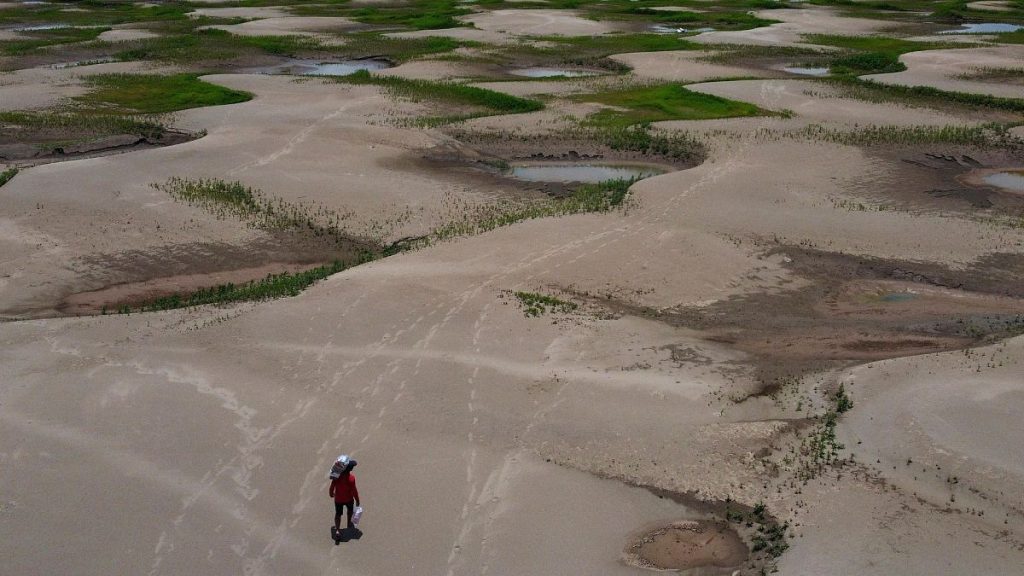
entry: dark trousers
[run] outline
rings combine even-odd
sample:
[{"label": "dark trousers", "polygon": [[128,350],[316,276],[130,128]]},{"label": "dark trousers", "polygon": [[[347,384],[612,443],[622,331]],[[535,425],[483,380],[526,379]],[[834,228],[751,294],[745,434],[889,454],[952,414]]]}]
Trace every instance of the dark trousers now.
[{"label": "dark trousers", "polygon": [[352,528],[352,516],[354,509],[354,501],[349,501],[347,502],[335,502],[335,525],[339,526],[342,513],[347,510],[347,527]]}]

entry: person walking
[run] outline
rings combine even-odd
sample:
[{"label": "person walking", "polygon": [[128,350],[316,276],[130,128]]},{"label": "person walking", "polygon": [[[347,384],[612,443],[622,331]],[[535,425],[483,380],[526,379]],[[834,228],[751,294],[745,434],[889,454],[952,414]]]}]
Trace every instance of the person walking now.
[{"label": "person walking", "polygon": [[347,529],[353,528],[352,516],[355,507],[361,505],[355,476],[351,471],[358,463],[354,460],[342,455],[335,464],[335,470],[341,469],[336,477],[332,471],[332,478],[329,489],[329,495],[333,498],[335,506],[334,528],[335,532],[340,532],[340,524],[342,513],[347,511]]}]

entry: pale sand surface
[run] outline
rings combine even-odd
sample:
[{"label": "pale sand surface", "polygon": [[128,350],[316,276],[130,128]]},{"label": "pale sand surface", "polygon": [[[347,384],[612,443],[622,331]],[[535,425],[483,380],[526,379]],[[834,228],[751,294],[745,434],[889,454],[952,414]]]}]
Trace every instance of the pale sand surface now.
[{"label": "pale sand surface", "polygon": [[1007,1],[997,0],[979,0],[981,1],[969,2],[967,5],[968,8],[979,10],[993,11],[997,12],[1010,11],[1013,9]]},{"label": "pale sand surface", "polygon": [[698,43],[713,44],[767,45],[778,46],[814,46],[803,43],[801,34],[831,34],[841,30],[844,35],[867,35],[892,26],[891,22],[867,19],[843,17],[831,9],[806,7],[799,9],[778,9],[757,11],[756,15],[761,18],[781,21],[770,26],[738,31],[715,31],[698,34],[691,39]]},{"label": "pale sand surface", "polygon": [[708,53],[693,51],[672,51],[666,52],[631,53],[613,56],[614,60],[630,66],[638,78],[685,82],[701,82],[713,79],[743,76],[764,76],[766,71],[736,66],[724,65],[705,62],[701,60],[708,57]]},{"label": "pale sand surface", "polygon": [[136,29],[116,29],[103,32],[98,37],[99,40],[109,42],[116,42],[137,40],[157,37],[159,35],[148,30]]},{"label": "pale sand surface", "polygon": [[[972,122],[967,118],[926,108],[904,106],[886,103],[874,103],[841,96],[841,92],[823,84],[802,80],[744,80],[691,84],[688,89],[718,96],[752,103],[767,110],[779,111],[788,110],[794,112],[794,117],[781,125],[798,126],[809,123],[854,126],[863,126],[871,124],[905,126],[936,126],[981,123],[981,120]],[[690,125],[721,124],[750,127],[751,122],[738,119],[725,119],[708,121]],[[666,123],[667,126],[681,126],[677,123]]]},{"label": "pale sand surface", "polygon": [[[125,242],[107,226],[128,226],[135,248],[205,240],[235,242],[251,240],[253,233],[240,224],[225,223],[204,212],[178,205],[149,186],[175,176],[234,178],[290,200],[324,205],[343,213],[353,210],[357,215],[347,222],[355,233],[374,234],[378,224],[391,239],[420,233],[439,223],[442,203],[453,198],[480,199],[479,192],[439,175],[418,174],[400,164],[441,141],[417,129],[400,130],[366,125],[366,118],[384,108],[384,98],[372,87],[354,88],[316,80],[298,81],[284,76],[210,76],[215,81],[258,94],[255,100],[240,105],[189,110],[178,114],[179,127],[209,130],[207,136],[183,145],[129,154],[44,165],[29,169],[0,191],[11,202],[9,214],[21,215],[7,225],[15,227],[5,237],[5,254],[14,257],[20,278],[9,280],[0,299],[20,300],[30,294],[15,287],[29,281],[42,262],[32,260],[43,250],[71,259],[85,254],[119,251]],[[56,243],[45,249],[18,230],[36,220],[39,232]],[[32,209],[39,201],[63,207],[51,213]],[[80,219],[104,225],[84,230],[75,222]],[[149,232],[155,223],[163,224],[156,234]],[[74,189],[61,186],[61,182],[76,182]],[[66,269],[65,278],[76,275]]]},{"label": "pale sand surface", "polygon": [[[819,502],[803,520],[807,529],[799,543],[779,564],[783,573],[894,573],[920,575],[943,573],[1011,574],[1020,554],[1020,530],[1024,522],[1024,470],[1019,459],[1011,456],[1024,439],[1016,422],[1024,405],[1024,388],[1020,376],[1024,339],[1018,338],[1002,344],[976,349],[966,356],[962,351],[876,362],[849,371],[841,378],[854,398],[855,408],[845,416],[841,439],[876,470],[880,481],[857,481],[838,490],[816,491],[806,495],[808,502]],[[915,552],[911,563],[884,552],[892,546]],[[842,530],[842,539],[828,536]],[[957,519],[937,522],[936,516]],[[997,540],[985,536],[1003,532]]]},{"label": "pale sand surface", "polygon": [[416,60],[374,72],[375,75],[393,76],[414,79],[431,79],[435,80],[444,79],[451,79],[473,75],[474,70],[471,66],[458,62],[435,60]]},{"label": "pale sand surface", "polygon": [[[622,561],[627,544],[653,527],[706,518],[706,512],[638,486],[717,501],[761,502],[790,529],[780,574],[1016,574],[1024,561],[1024,469],[1019,458],[1024,337],[963,351],[905,357],[831,370],[794,384],[809,404],[800,412],[761,391],[752,359],[725,333],[713,338],[660,316],[680,306],[706,306],[810,286],[813,281],[791,271],[789,256],[765,251],[779,245],[963,268],[991,253],[1020,254],[1024,228],[993,225],[980,213],[927,209],[848,210],[843,202],[875,203],[910,186],[902,156],[783,134],[814,124],[846,130],[872,125],[929,126],[974,124],[981,115],[845,99],[823,85],[797,79],[706,82],[689,87],[793,115],[659,123],[655,130],[684,131],[708,144],[703,164],[633,183],[626,210],[533,220],[390,257],[334,275],[297,296],[272,301],[129,315],[47,318],[67,295],[141,280],[138,276],[274,241],[268,234],[176,201],[150,186],[173,176],[238,180],[276,197],[346,212],[349,230],[390,240],[424,233],[453,217],[462,203],[483,204],[524,192],[498,180],[477,178],[424,157],[461,147],[442,131],[408,127],[401,121],[429,112],[424,104],[390,98],[372,87],[274,76],[223,74],[203,79],[256,95],[251,102],[177,112],[174,126],[208,135],[176,146],[28,167],[0,189],[0,539],[1,572],[16,574],[648,574]],[[824,384],[843,382],[855,405],[839,419],[837,433],[857,462],[801,484],[775,476],[763,454],[780,457],[805,416],[830,402]],[[616,56],[636,67],[635,77],[557,81],[481,82],[477,85],[517,95],[562,95],[632,78],[701,81],[723,71],[672,52]],[[0,76],[0,108],[14,110],[44,107],[81,92],[80,75],[102,71],[147,71],[146,65],[117,63],[59,70],[36,68]],[[843,18],[830,10],[764,10],[787,24],[715,37],[783,45],[798,42],[800,32],[870,33],[891,23]],[[327,532],[332,516],[325,475],[340,452],[354,455],[365,513],[362,538],[335,546]],[[555,134],[599,106],[554,98],[542,112],[474,119],[461,128],[521,135]],[[557,23],[563,33],[586,34],[594,24],[570,11],[524,10],[474,14],[480,32],[507,42]],[[509,290],[556,294],[582,303],[578,312],[527,318]],[[379,72],[413,78],[457,77],[470,67],[427,59]],[[316,33],[318,19],[272,17],[252,22],[247,33]],[[950,147],[899,150],[914,158]],[[935,61],[949,70],[963,68],[963,59]],[[993,310],[976,297],[964,309]],[[997,310],[1014,310],[1017,301],[1004,297]]]},{"label": "pale sand surface", "polygon": [[[310,35],[317,36],[318,32],[336,31],[354,27],[358,24],[350,19],[339,17],[313,17],[285,16],[283,17],[269,17],[237,24],[225,25],[214,25],[209,27],[227,31],[237,35],[250,36],[301,35]],[[337,43],[341,43],[341,39],[330,39]]]},{"label": "pale sand surface", "polygon": [[277,7],[216,7],[214,8],[198,8],[188,13],[190,17],[199,17],[204,16],[222,18],[235,18],[258,19],[288,17],[289,13],[284,9]]},{"label": "pale sand surface", "polygon": [[990,68],[1024,70],[1024,46],[1016,45],[1001,45],[992,47],[949,50],[937,50],[906,53],[899,58],[908,68],[904,72],[870,75],[864,77],[885,83],[903,85],[921,85],[934,87],[943,90],[995,95],[1010,98],[1024,98],[1024,87],[1018,84],[995,81],[981,81],[957,78],[958,75],[969,74]]},{"label": "pale sand surface", "polygon": [[461,18],[481,30],[519,35],[548,35],[583,36],[609,33],[616,29],[613,23],[584,19],[576,11],[566,10],[527,9],[523,10],[497,10],[469,15]]},{"label": "pale sand surface", "polygon": [[500,44],[517,41],[513,35],[499,31],[465,27],[454,28],[387,33],[386,37],[405,38],[446,37],[454,39],[491,44]]}]

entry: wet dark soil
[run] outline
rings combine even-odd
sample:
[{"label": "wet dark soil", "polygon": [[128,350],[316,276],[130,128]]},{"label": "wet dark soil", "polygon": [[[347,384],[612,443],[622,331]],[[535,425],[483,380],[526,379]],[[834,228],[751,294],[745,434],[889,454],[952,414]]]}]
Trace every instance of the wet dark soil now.
[{"label": "wet dark soil", "polygon": [[493,133],[479,133],[450,129],[447,134],[453,138],[447,145],[437,147],[424,157],[420,169],[443,169],[449,174],[454,170],[491,185],[543,194],[553,197],[570,196],[579,186],[574,183],[542,182],[527,182],[512,178],[507,173],[508,164],[515,162],[602,163],[640,163],[658,165],[666,171],[687,169],[699,165],[705,158],[703,149],[695,148],[675,157],[655,153],[617,149],[583,133],[571,132],[564,134],[532,135]]},{"label": "wet dark soil", "polygon": [[112,134],[83,139],[79,136],[75,141],[70,142],[58,140],[56,136],[43,135],[8,137],[0,132],[0,161],[23,166],[115,154],[144,149],[175,145],[202,137],[202,133],[166,129],[154,134],[147,135],[133,134]]},{"label": "wet dark soil", "polygon": [[2,311],[6,314],[33,317],[60,315],[87,315],[116,310],[120,305],[134,305],[164,296],[186,293],[227,283],[237,284],[284,272],[296,272],[337,261],[352,261],[363,251],[380,251],[379,247],[356,239],[341,242],[286,232],[272,232],[262,240],[244,245],[221,243],[199,243],[171,245],[157,249],[127,250],[113,254],[99,254],[77,260],[72,266],[77,280],[56,306],[42,305],[32,310]]},{"label": "wet dark soil", "polygon": [[870,154],[898,166],[893,179],[894,185],[875,188],[867,186],[860,192],[883,202],[899,204],[901,208],[935,211],[955,211],[976,213],[980,210],[1016,215],[1024,211],[1024,197],[993,186],[972,183],[964,177],[977,169],[1024,165],[1024,150],[1008,149],[994,149],[982,150],[964,147],[945,147],[941,148],[878,148],[870,150]]},{"label": "wet dark soil", "polygon": [[729,345],[748,354],[767,393],[785,379],[815,371],[881,359],[958,349],[1024,333],[1024,264],[1024,254],[992,254],[960,270],[932,263],[866,257],[781,245],[768,251],[767,256],[783,256],[786,267],[804,282],[802,287],[736,296],[707,306],[654,310],[600,297],[581,296],[621,314],[637,315],[702,332],[707,340]]}]

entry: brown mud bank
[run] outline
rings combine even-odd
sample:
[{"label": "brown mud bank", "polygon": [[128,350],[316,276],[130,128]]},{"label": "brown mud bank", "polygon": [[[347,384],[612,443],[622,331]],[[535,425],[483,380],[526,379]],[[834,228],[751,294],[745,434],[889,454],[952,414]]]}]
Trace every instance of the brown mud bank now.
[{"label": "brown mud bank", "polygon": [[865,187],[860,193],[883,202],[895,202],[911,209],[940,209],[975,214],[980,210],[1017,215],[1024,209],[1024,195],[986,182],[983,176],[1010,167],[1024,166],[1024,147],[1004,149],[982,149],[963,147],[947,147],[909,148],[888,150],[871,149],[871,154],[895,165],[893,184],[879,188]]},{"label": "brown mud bank", "polygon": [[716,522],[687,520],[674,522],[651,529],[634,538],[624,552],[624,562],[628,565],[657,570],[673,570],[685,574],[696,576],[732,574],[748,559],[749,551],[735,530],[723,523]]},{"label": "brown mud bank", "polygon": [[134,151],[175,145],[195,140],[204,136],[205,132],[194,132],[172,129],[166,129],[154,134],[116,134],[69,142],[59,140],[60,136],[52,135],[42,138],[25,138],[5,133],[0,129],[0,161],[20,166],[29,166],[69,160],[97,157]]},{"label": "brown mud bank", "polygon": [[0,315],[19,318],[91,315],[114,312],[126,306],[133,309],[157,299],[176,295],[184,296],[200,290],[231,284],[239,285],[284,273],[298,273],[335,262],[353,262],[366,252],[379,252],[381,248],[369,242],[356,239],[341,241],[312,238],[276,231],[261,240],[242,245],[223,243],[198,243],[169,245],[158,249],[128,250],[114,254],[98,254],[78,259],[70,266],[76,275],[73,283],[65,287],[56,301],[42,301],[14,310],[0,311]]},{"label": "brown mud bank", "polygon": [[418,163],[418,169],[443,171],[447,174],[460,173],[477,183],[542,193],[554,197],[570,196],[580,183],[562,182],[526,181],[511,177],[509,170],[511,166],[525,163],[572,165],[610,164],[648,168],[660,174],[692,168],[702,163],[706,157],[706,150],[699,142],[682,139],[662,145],[649,145],[642,147],[633,143],[602,140],[599,135],[589,134],[583,131],[568,131],[564,134],[513,134],[489,132],[473,132],[453,129],[446,132],[450,139],[423,156]]}]

